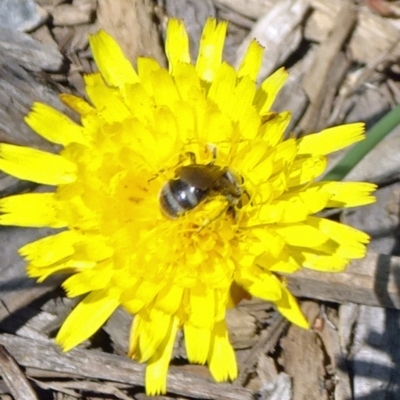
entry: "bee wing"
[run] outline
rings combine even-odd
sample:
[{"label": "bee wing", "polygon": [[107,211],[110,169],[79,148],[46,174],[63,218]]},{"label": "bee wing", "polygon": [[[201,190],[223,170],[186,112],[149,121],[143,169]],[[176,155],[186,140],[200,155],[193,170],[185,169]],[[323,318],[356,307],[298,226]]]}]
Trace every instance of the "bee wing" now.
[{"label": "bee wing", "polygon": [[191,165],[180,167],[175,171],[177,177],[186,183],[195,187],[202,190],[207,190],[212,188],[215,184],[223,175],[227,170],[218,166],[213,165],[191,164]]}]

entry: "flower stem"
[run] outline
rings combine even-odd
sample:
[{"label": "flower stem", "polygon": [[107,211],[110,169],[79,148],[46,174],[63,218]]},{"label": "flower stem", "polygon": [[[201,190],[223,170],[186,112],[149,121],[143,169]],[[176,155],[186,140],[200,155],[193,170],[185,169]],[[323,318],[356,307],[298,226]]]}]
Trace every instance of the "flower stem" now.
[{"label": "flower stem", "polygon": [[347,152],[344,157],[340,160],[338,164],[334,167],[323,177],[322,181],[340,181],[358,164],[365,155],[369,152],[388,134],[398,125],[400,124],[400,105],[389,112],[374,125],[366,134],[366,139],[360,142]]}]

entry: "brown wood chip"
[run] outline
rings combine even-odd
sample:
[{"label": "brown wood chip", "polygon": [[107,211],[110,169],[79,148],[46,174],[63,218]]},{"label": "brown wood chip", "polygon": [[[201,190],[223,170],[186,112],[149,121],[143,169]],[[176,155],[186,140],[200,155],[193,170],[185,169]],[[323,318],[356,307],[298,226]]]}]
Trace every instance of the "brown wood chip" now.
[{"label": "brown wood chip", "polygon": [[32,400],[39,400],[29,383],[27,379],[12,356],[7,350],[4,346],[0,345],[0,374],[2,378],[8,387],[11,393],[15,399]]},{"label": "brown wood chip", "polygon": [[[328,394],[324,386],[324,380],[325,370],[323,361],[324,355],[321,346],[321,342],[317,334],[311,330],[306,330],[299,328],[291,324],[287,336],[281,340],[283,365],[286,373],[293,377],[294,393],[293,400],[328,400]],[[319,305],[313,302],[306,302],[302,304],[302,309],[308,319],[311,320],[315,319],[319,312]]]},{"label": "brown wood chip", "polygon": [[393,308],[400,309],[399,277],[400,275],[400,257],[369,253],[364,259],[353,261],[346,271],[339,273],[332,273],[320,272],[312,270],[304,269],[292,275],[287,275],[288,287],[294,295],[340,303],[345,302],[350,302],[367,305]]},{"label": "brown wood chip", "polygon": [[[124,357],[93,351],[76,349],[64,354],[60,349],[45,342],[37,341],[2,333],[0,337],[0,344],[4,345],[21,366],[62,373],[72,374],[77,377],[81,377],[126,383],[136,386],[144,386],[144,364],[139,364]],[[179,367],[170,367],[168,377],[168,390],[172,393],[202,399],[231,400],[252,400],[252,392],[247,389],[224,383],[218,383],[179,371]]]},{"label": "brown wood chip", "polygon": [[355,7],[350,3],[346,3],[342,7],[337,19],[337,22],[326,41],[321,44],[317,52],[313,67],[308,72],[303,81],[303,88],[308,96],[310,101],[310,105],[300,123],[300,128],[305,132],[313,132],[319,128],[324,121],[320,120],[325,98],[328,88],[332,90],[336,91],[341,79],[343,72],[336,78],[336,82],[330,78],[336,76],[337,61],[336,61],[345,42],[351,33],[357,20],[357,13]]},{"label": "brown wood chip", "polygon": [[99,27],[105,30],[115,38],[123,50],[128,59],[135,65],[139,56],[150,56],[154,58],[163,65],[166,65],[164,51],[160,43],[160,39],[157,27],[152,19],[151,6],[150,0],[103,0],[99,2],[98,15]]}]

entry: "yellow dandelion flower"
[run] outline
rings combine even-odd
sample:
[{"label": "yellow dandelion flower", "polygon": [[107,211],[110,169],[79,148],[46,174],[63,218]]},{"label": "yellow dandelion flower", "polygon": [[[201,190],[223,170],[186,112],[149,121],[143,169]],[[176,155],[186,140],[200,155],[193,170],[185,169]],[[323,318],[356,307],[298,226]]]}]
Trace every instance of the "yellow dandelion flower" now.
[{"label": "yellow dandelion flower", "polygon": [[188,358],[193,363],[207,364],[214,378],[219,381],[236,379],[237,369],[234,351],[229,341],[225,319],[226,310],[250,295],[273,302],[281,314],[304,329],[309,325],[278,273],[291,273],[303,267],[326,271],[342,271],[350,259],[364,257],[368,235],[349,227],[314,215],[326,207],[346,207],[372,203],[374,186],[364,183],[316,182],[326,166],[326,155],[363,139],[364,124],[356,123],[332,128],[298,139],[284,140],[283,133],[290,120],[289,112],[273,113],[270,108],[287,75],[282,68],[257,87],[255,82],[261,63],[262,48],[255,42],[251,44],[238,70],[221,60],[227,24],[208,19],[204,29],[196,65],[190,63],[187,32],[180,21],[170,19],[167,30],[166,49],[170,70],[166,70],[151,58],[139,58],[136,72],[113,39],[102,31],[90,37],[90,44],[100,72],[85,77],[88,102],[71,95],[61,95],[62,101],[80,115],[80,125],[47,105],[35,103],[25,122],[41,136],[63,147],[57,156],[31,148],[0,144],[0,169],[21,179],[55,186],[55,190],[47,193],[14,195],[0,200],[0,225],[66,228],[61,232],[26,245],[19,252],[26,258],[28,275],[41,281],[53,273],[72,273],[63,285],[69,296],[86,295],[65,321],[56,339],[66,352],[96,332],[119,305],[135,315],[130,336],[130,357],[147,364],[145,385],[148,394],[165,393],[166,376],[177,331],[183,328]]}]

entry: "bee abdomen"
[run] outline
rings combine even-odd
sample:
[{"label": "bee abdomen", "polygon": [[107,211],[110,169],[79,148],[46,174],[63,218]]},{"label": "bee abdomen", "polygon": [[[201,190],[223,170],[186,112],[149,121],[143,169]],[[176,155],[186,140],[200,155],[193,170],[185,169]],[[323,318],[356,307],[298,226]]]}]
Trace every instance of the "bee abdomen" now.
[{"label": "bee abdomen", "polygon": [[174,179],[167,182],[163,187],[160,194],[160,205],[163,212],[170,218],[176,218],[185,212],[196,207],[206,195],[207,191],[202,190],[186,183],[179,179]]}]

